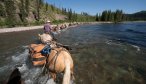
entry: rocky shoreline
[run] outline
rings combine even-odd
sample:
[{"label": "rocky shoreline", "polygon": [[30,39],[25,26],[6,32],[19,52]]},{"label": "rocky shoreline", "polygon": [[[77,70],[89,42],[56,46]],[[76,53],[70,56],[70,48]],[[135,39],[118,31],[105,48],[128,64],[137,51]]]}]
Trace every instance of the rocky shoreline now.
[{"label": "rocky shoreline", "polygon": [[24,31],[29,30],[40,29],[44,27],[42,26],[32,26],[28,27],[21,27],[9,28],[4,28],[0,29],[0,33],[15,32]]},{"label": "rocky shoreline", "polygon": [[[43,28],[43,24],[42,26],[33,26],[25,27],[21,27],[7,28],[2,28],[0,29],[0,33],[4,33],[13,32],[25,31],[28,30],[41,29]],[[107,23],[112,23],[110,22],[78,22],[74,23],[67,23],[68,24],[71,24],[71,27],[77,26],[77,25],[90,24],[94,24]],[[52,25],[53,27],[57,25]],[[65,23],[62,25],[66,24],[66,23]],[[60,23],[59,25],[61,25]],[[69,26],[68,25],[68,27],[69,27]]]}]

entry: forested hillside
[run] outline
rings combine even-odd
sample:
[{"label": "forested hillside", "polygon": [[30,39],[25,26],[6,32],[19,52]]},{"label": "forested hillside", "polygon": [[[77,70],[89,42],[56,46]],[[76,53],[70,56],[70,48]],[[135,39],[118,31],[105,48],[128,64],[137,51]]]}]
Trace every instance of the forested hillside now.
[{"label": "forested hillside", "polygon": [[43,0],[0,0],[0,26],[2,26],[6,25],[10,27],[12,27],[22,25],[33,25],[33,24],[35,25],[40,24],[44,21],[48,19],[50,20],[61,19],[61,20],[65,18],[62,14],[63,18],[57,18],[56,19],[57,15],[61,15],[62,13],[63,12],[59,9],[55,7],[54,6],[44,2]]},{"label": "forested hillside", "polygon": [[44,23],[44,21],[49,20],[54,21],[52,22],[56,22],[71,21],[69,22],[78,21],[95,21],[95,17],[88,14],[84,12],[82,14],[78,14],[74,11],[72,9],[60,8],[55,7],[55,6],[48,3],[44,2],[44,0],[0,0],[0,27],[10,27],[21,26],[34,25],[38,25]]},{"label": "forested hillside", "polygon": [[135,21],[141,20],[139,21],[143,20],[146,21],[146,11],[139,11],[141,12],[137,12],[133,14],[126,14],[126,16],[127,16],[129,20],[133,21],[137,20]]}]

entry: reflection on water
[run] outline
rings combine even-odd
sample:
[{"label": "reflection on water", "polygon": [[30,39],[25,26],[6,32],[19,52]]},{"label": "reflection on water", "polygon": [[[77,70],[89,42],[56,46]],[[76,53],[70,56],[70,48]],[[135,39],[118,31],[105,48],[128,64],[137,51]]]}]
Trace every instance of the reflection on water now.
[{"label": "reflection on water", "polygon": [[[120,24],[107,24],[87,25],[81,26],[74,28],[69,29],[65,31],[62,31],[62,33],[57,35],[58,41],[64,44],[69,45],[72,47],[71,53],[74,61],[75,67],[75,79],[76,77],[75,83],[78,84],[145,84],[146,82],[146,47],[146,27],[145,23],[124,23]],[[47,75],[45,75],[41,74],[41,68],[37,67],[33,67],[28,57],[27,58],[28,54],[27,45],[32,43],[36,43],[37,39],[37,34],[43,32],[40,30],[35,30],[31,31],[28,31],[16,33],[1,34],[0,37],[1,44],[0,42],[1,49],[0,47],[0,52],[2,51],[1,55],[0,64],[0,76],[2,76],[6,77],[10,73],[4,74],[4,72],[8,72],[12,70],[14,66],[15,67],[19,67],[20,70],[25,81],[25,83],[30,84],[34,84],[38,83],[41,84],[45,84],[47,80]],[[5,79],[3,78],[0,80],[2,81]],[[139,32],[143,32],[144,33],[139,33]],[[15,40],[14,42],[12,41]]]}]

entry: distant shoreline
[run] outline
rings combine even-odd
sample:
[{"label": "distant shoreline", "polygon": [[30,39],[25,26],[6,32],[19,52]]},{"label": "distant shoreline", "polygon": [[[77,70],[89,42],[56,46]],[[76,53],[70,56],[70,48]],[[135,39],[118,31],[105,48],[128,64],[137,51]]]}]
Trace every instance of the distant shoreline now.
[{"label": "distant shoreline", "polygon": [[[41,26],[34,26],[24,27],[20,27],[6,28],[0,28],[0,35],[2,33],[15,32],[23,31],[32,30],[39,29],[43,29],[43,25]],[[91,24],[104,23],[106,22],[77,22],[80,24],[78,25],[83,24],[88,24],[86,23]],[[56,25],[51,25],[54,26]],[[71,25],[71,27],[72,27],[72,26]]]},{"label": "distant shoreline", "polygon": [[[146,21],[122,21],[125,22],[146,22]],[[122,23],[122,22],[121,21],[121,23]]]},{"label": "distant shoreline", "polygon": [[29,30],[40,29],[44,27],[42,26],[30,26],[28,27],[20,27],[8,28],[2,28],[0,29],[0,33],[4,33],[13,32],[25,31]]},{"label": "distant shoreline", "polygon": [[[0,33],[4,33],[13,32],[25,31],[29,30],[42,29],[43,29],[43,25],[41,26],[33,26],[25,27],[21,27],[7,28],[0,28]],[[88,24],[96,24],[109,23],[115,23],[113,22],[104,22],[100,21],[102,22],[76,22],[80,24],[77,25]],[[133,22],[146,22],[146,21],[123,21],[125,22],[120,22],[120,23]],[[56,25],[51,25],[54,26]]]}]

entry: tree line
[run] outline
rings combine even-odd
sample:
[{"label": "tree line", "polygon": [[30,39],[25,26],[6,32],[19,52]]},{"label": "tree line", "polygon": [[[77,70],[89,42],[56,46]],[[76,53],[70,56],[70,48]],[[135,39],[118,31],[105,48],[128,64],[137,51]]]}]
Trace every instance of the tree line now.
[{"label": "tree line", "polygon": [[68,16],[68,20],[71,21],[75,21],[80,22],[81,21],[86,22],[90,21],[88,22],[95,21],[105,21],[116,22],[127,21],[128,20],[128,16],[127,18],[126,14],[124,14],[122,10],[118,10],[114,11],[108,10],[103,11],[102,14],[98,14],[97,12],[96,16],[92,16],[85,12],[80,13],[82,14],[78,14],[74,11],[71,10],[73,9],[70,9],[62,8],[62,13]]},{"label": "tree line", "polygon": [[97,13],[96,16],[96,21],[106,21],[117,22],[126,21],[127,19],[126,15],[124,14],[122,10],[116,10],[115,12],[110,10],[107,10],[103,11],[101,15]]},{"label": "tree line", "polygon": [[74,22],[88,22],[95,21],[95,16],[92,16],[85,12],[81,12],[81,14],[76,13],[76,12],[71,9],[62,8],[62,13],[66,15],[67,15],[68,19],[67,17],[67,21]]}]

